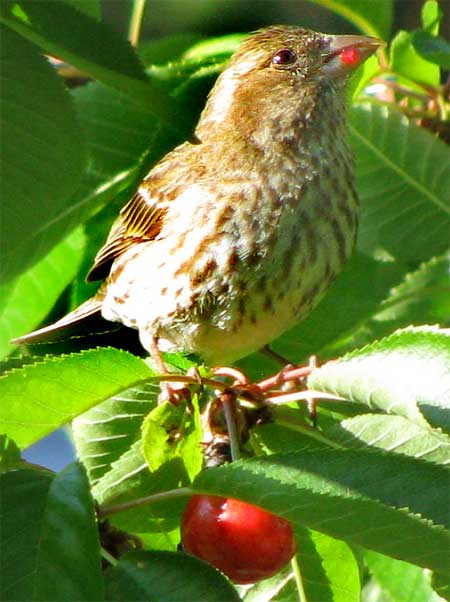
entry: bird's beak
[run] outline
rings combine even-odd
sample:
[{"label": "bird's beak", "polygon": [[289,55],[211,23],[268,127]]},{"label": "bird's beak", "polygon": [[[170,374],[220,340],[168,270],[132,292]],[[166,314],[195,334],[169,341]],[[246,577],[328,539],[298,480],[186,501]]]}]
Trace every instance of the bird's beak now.
[{"label": "bird's beak", "polygon": [[353,71],[375,52],[379,48],[383,46],[384,42],[374,37],[353,35],[329,35],[330,44],[321,69],[322,73],[329,77],[341,77]]}]

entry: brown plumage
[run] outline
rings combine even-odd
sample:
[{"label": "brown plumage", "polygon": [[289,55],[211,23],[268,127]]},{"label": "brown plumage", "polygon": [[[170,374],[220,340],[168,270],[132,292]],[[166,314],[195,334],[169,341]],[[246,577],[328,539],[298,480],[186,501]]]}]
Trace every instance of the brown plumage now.
[{"label": "brown plumage", "polygon": [[360,36],[332,36],[294,27],[276,26],[259,31],[245,40],[215,84],[195,132],[196,143],[187,142],[176,148],[152,169],[113,226],[105,244],[96,257],[88,279],[105,279],[96,296],[55,324],[15,340],[28,343],[100,311],[104,318],[138,329],[142,345],[153,354],[156,341],[161,349],[177,348],[197,353],[210,363],[225,363],[239,358],[269,343],[309,312],[344,265],[353,248],[357,230],[358,200],[355,192],[352,160],[346,139],[345,76],[377,49],[379,40]]}]

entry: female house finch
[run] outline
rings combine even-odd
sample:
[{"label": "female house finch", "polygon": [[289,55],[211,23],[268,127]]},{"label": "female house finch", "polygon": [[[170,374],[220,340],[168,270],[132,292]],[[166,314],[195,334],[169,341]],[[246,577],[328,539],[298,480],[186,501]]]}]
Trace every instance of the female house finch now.
[{"label": "female house finch", "polygon": [[194,141],[180,144],[152,169],[118,217],[88,276],[90,280],[105,279],[96,295],[57,323],[15,340],[19,343],[31,342],[101,311],[102,317],[138,329],[142,345],[154,356],[158,349],[176,348],[195,353],[211,364],[231,362],[264,346],[296,323],[311,310],[346,262],[354,246],[358,219],[358,198],[355,190],[352,157],[346,140],[345,89],[346,76],[378,49],[380,42],[371,37],[322,34],[296,27],[274,26],[258,31],[243,42],[213,87],[195,132]]}]

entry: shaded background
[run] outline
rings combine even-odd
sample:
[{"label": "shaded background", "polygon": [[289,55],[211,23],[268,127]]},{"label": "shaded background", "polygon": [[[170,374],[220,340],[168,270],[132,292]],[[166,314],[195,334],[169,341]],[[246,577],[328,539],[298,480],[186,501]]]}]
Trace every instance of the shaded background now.
[{"label": "shaded background", "polygon": [[[163,36],[189,32],[202,34],[206,36],[221,35],[228,33],[245,32],[276,23],[299,25],[330,33],[351,33],[357,31],[349,22],[326,9],[307,0],[148,0],[142,32],[142,40],[156,39]],[[394,0],[393,33],[399,29],[413,29],[420,27],[420,13],[424,0]],[[131,0],[102,0],[104,19],[116,29],[126,35],[128,17],[131,7]],[[450,0],[439,0],[444,16],[442,23],[442,36],[448,38]],[[361,0],[369,5],[383,2],[383,0]]]},{"label": "shaded background", "polygon": [[[326,9],[305,0],[148,0],[141,37],[143,42],[181,33],[191,33],[212,36],[230,33],[251,31],[264,26],[276,23],[294,24],[330,33],[351,33],[357,31],[349,22]],[[61,429],[31,447],[24,453],[24,457],[32,462],[46,466],[56,471],[60,470],[73,459],[74,455],[68,430]],[[420,27],[420,16],[423,0],[393,0],[394,13],[392,33],[400,29],[412,29]],[[132,4],[131,0],[102,0],[103,19],[126,38],[128,25]],[[442,37],[449,38],[449,0],[441,0],[440,5],[444,13],[442,25]],[[362,0],[371,5],[384,0]]]}]

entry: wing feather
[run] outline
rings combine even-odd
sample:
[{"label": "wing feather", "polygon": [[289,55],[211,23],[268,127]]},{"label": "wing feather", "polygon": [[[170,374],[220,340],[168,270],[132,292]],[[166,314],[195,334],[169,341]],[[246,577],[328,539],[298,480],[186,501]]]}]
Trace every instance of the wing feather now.
[{"label": "wing feather", "polygon": [[153,240],[161,230],[164,216],[166,209],[160,206],[150,198],[148,199],[147,189],[140,188],[121,211],[118,218],[112,227],[106,242],[96,255],[93,265],[87,276],[87,281],[101,280],[108,276],[113,261],[133,245],[141,242]]}]

